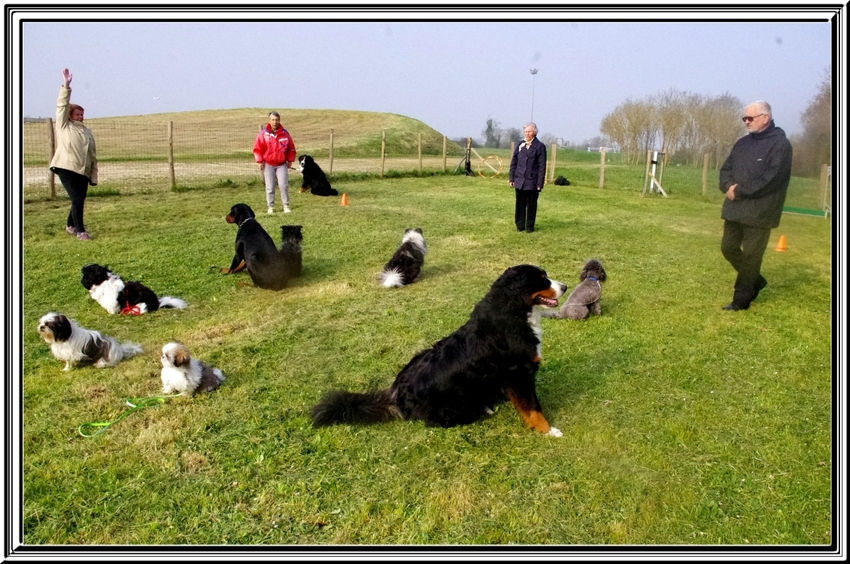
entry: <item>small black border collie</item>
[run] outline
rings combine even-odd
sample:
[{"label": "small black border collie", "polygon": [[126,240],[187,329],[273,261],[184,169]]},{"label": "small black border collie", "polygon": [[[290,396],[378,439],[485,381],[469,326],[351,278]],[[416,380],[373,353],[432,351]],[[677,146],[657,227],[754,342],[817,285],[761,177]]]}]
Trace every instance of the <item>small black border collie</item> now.
[{"label": "small black border collie", "polygon": [[225,274],[237,273],[243,270],[247,270],[255,286],[260,288],[278,291],[286,287],[293,274],[291,266],[275,245],[271,237],[256,219],[251,207],[243,203],[238,203],[232,206],[225,219],[229,223],[238,225],[238,229],[235,242],[235,252],[230,267],[221,271]]},{"label": "small black border collie", "polygon": [[313,195],[322,196],[338,196],[338,191],[332,188],[324,172],[310,155],[303,155],[298,158],[298,169],[303,175],[300,192],[305,192],[310,191]]},{"label": "small black border collie", "polygon": [[113,314],[117,313],[138,315],[164,308],[184,309],[188,305],[184,300],[170,296],[158,298],[154,291],[140,282],[133,280],[124,283],[121,277],[110,270],[108,266],[91,263],[82,267],[81,283],[88,291],[91,297],[101,305],[108,313]]},{"label": "small black border collie", "polygon": [[392,257],[384,266],[379,276],[379,283],[385,287],[401,287],[415,282],[419,280],[422,267],[424,263],[424,257],[427,251],[426,243],[421,228],[406,228],[404,233],[401,244],[394,253]]},{"label": "small black border collie", "polygon": [[63,370],[67,371],[79,365],[93,365],[98,368],[114,366],[124,360],[143,352],[142,347],[135,343],[129,342],[121,343],[112,337],[104,336],[100,332],[84,328],[63,314],[54,312],[49,312],[38,319],[37,330],[41,338],[50,345],[51,352],[56,359],[66,363]]},{"label": "small black border collie", "polygon": [[453,333],[415,355],[400,372],[389,389],[361,393],[330,391],[311,411],[314,427],[336,424],[360,424],[386,422],[394,420],[423,420],[427,426],[449,427],[471,423],[492,412],[492,406],[506,398],[510,400],[527,426],[541,433],[556,437],[563,436],[558,429],[551,426],[543,415],[536,391],[535,377],[541,358],[540,306],[549,308],[556,307],[566,288],[565,284],[549,279],[543,269],[530,265],[519,265],[507,269],[492,285],[489,291],[474,308],[468,321]]}]

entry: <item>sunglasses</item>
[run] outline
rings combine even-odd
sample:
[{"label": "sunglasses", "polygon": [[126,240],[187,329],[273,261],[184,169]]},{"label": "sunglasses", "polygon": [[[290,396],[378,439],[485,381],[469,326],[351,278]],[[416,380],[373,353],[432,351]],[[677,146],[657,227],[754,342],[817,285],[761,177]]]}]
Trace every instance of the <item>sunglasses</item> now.
[{"label": "sunglasses", "polygon": [[741,118],[744,123],[748,123],[752,122],[755,118],[765,115],[767,115],[763,113],[762,113],[755,116],[744,116]]}]

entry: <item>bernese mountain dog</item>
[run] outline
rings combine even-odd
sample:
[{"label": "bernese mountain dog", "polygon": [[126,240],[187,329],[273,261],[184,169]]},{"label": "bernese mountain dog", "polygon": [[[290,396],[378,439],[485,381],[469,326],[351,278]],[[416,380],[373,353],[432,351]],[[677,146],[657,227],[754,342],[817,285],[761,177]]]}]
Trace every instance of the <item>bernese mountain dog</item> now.
[{"label": "bernese mountain dog", "polygon": [[126,282],[118,275],[111,271],[108,266],[92,263],[82,267],[81,283],[88,291],[91,297],[111,314],[117,313],[138,315],[155,311],[161,308],[171,308],[184,309],[188,304],[182,299],[166,295],[159,299],[154,291],[140,282],[133,280]]},{"label": "bernese mountain dog", "polygon": [[232,274],[246,269],[256,287],[278,291],[285,288],[288,282],[293,276],[292,270],[288,261],[282,255],[265,229],[256,221],[254,211],[247,205],[243,203],[236,203],[225,217],[226,222],[237,224],[238,228],[235,243],[235,253],[229,268],[220,270],[225,274]]},{"label": "bernese mountain dog", "polygon": [[427,426],[449,427],[471,423],[492,412],[493,405],[505,399],[510,400],[527,426],[541,433],[556,437],[562,436],[561,431],[551,426],[543,414],[536,391],[535,378],[541,358],[541,340],[540,307],[555,308],[567,287],[562,283],[549,279],[545,271],[533,265],[518,265],[507,269],[492,285],[489,291],[474,308],[468,321],[453,333],[415,355],[401,371],[389,389],[359,393],[338,390],[329,392],[310,412],[315,427],[337,424],[361,424],[405,420],[423,420]]},{"label": "bernese mountain dog", "polygon": [[400,287],[410,284],[419,280],[420,274],[427,248],[421,228],[406,228],[401,244],[391,258],[384,266],[379,276],[379,282],[385,287]]},{"label": "bernese mountain dog", "polygon": [[310,155],[303,155],[298,158],[298,169],[303,175],[300,192],[304,192],[309,191],[313,194],[319,196],[338,196],[338,191],[332,188],[324,172]]}]

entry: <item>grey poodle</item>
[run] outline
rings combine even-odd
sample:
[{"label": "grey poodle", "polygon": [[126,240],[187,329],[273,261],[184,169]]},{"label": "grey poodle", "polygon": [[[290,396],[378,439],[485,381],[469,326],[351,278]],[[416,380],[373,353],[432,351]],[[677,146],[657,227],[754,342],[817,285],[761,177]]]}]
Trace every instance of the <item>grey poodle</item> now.
[{"label": "grey poodle", "polygon": [[580,284],[575,287],[559,310],[546,310],[541,313],[542,317],[579,320],[587,318],[591,312],[597,315],[601,315],[601,283],[606,280],[606,273],[600,261],[596,259],[590,259],[585,264],[580,274]]}]

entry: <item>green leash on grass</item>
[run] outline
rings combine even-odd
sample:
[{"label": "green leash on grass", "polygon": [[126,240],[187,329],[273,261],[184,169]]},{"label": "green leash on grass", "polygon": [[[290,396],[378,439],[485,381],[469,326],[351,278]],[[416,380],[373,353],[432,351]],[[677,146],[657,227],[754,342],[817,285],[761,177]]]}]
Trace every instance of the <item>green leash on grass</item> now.
[{"label": "green leash on grass", "polygon": [[[150,398],[140,399],[131,398],[125,402],[130,408],[113,421],[109,422],[95,422],[83,423],[78,427],[78,431],[81,436],[88,438],[98,435],[103,432],[112,425],[116,423],[134,411],[155,405],[163,404],[167,398],[178,397],[180,394],[165,396],[155,396]],[[96,431],[90,432],[93,429],[97,429]],[[89,431],[89,434],[83,430]]]}]

